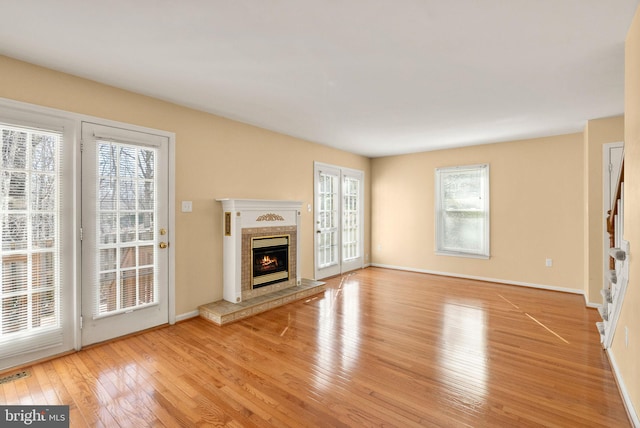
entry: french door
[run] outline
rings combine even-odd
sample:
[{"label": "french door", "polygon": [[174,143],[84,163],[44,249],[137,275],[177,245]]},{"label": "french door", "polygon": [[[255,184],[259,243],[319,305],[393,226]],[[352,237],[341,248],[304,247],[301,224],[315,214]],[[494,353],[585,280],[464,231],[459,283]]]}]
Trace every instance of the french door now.
[{"label": "french door", "polygon": [[81,341],[83,346],[138,331],[168,322],[168,268],[169,264],[168,221],[169,198],[168,193],[168,137],[89,123],[82,123],[82,312]]},{"label": "french door", "polygon": [[315,162],[314,167],[315,231],[314,247],[315,255],[315,278],[320,279],[363,267],[363,238],[364,234],[363,219],[364,196],[363,172]]}]

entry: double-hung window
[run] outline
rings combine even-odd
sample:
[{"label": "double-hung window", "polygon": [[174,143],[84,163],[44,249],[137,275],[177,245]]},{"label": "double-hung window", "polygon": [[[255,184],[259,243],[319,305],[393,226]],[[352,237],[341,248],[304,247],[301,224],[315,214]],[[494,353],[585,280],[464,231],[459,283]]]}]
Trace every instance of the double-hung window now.
[{"label": "double-hung window", "polygon": [[485,258],[490,257],[489,235],[489,164],[449,167],[436,169],[435,175],[436,239],[436,254]]}]

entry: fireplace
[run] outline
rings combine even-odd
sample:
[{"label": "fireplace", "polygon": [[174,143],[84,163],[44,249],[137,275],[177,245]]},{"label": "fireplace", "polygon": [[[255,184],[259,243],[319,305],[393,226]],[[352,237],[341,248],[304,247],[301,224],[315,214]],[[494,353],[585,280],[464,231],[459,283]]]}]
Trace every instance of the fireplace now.
[{"label": "fireplace", "polygon": [[289,257],[289,235],[281,235],[283,236],[263,237],[252,238],[252,260],[251,283],[253,289],[273,284],[281,281],[285,281],[289,279],[288,263]]},{"label": "fireplace", "polygon": [[238,303],[300,285],[300,229],[301,201],[291,201],[238,199],[220,199],[223,211],[223,299],[232,303]]}]

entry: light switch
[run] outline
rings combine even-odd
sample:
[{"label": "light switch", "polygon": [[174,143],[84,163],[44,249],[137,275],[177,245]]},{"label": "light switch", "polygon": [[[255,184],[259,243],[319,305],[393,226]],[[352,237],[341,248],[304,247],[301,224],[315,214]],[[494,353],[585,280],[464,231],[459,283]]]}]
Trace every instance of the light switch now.
[{"label": "light switch", "polygon": [[192,212],[192,201],[182,201],[182,212]]}]

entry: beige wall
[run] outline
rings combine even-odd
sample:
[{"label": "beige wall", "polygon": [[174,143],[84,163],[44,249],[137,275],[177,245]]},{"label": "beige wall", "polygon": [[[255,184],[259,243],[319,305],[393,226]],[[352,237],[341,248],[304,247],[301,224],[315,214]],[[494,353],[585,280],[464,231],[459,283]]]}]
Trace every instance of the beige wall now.
[{"label": "beige wall", "polygon": [[603,198],[603,145],[609,143],[620,142],[624,141],[624,117],[618,117],[590,120],[585,127],[584,140],[585,165],[584,170],[585,224],[585,243],[585,259],[584,264],[585,272],[587,301],[594,304],[602,304],[602,298],[600,291],[604,284],[604,269],[605,257],[604,246],[605,224],[605,212]]},{"label": "beige wall", "polygon": [[[216,198],[249,198],[301,200],[305,205],[313,203],[313,162],[318,161],[365,171],[365,224],[370,224],[369,212],[370,190],[370,159],[182,107],[176,105],[0,56],[0,97],[172,132],[176,133],[176,242],[172,243],[176,252],[176,311],[178,315],[194,311],[198,305],[222,299],[222,260],[221,207]],[[303,209],[302,216],[301,243],[302,247],[301,271],[304,278],[313,278],[313,230],[312,214]],[[193,200],[193,213],[180,213],[181,200]],[[365,230],[365,252],[369,254],[370,230]]]},{"label": "beige wall", "polygon": [[[583,252],[583,138],[581,133],[560,136],[382,158],[372,159],[372,262],[376,264],[541,285],[584,291]],[[479,163],[490,163],[491,233],[491,258],[487,260],[434,255],[434,168]],[[545,267],[545,258],[553,258],[553,267]]]},{"label": "beige wall", "polygon": [[[636,412],[640,410],[640,310],[640,256],[640,220],[638,216],[640,209],[640,21],[640,7],[637,11],[627,36],[625,47],[625,204],[624,239],[630,242],[629,273],[629,282],[611,351]],[[628,327],[629,345],[625,346],[624,327]]]}]

